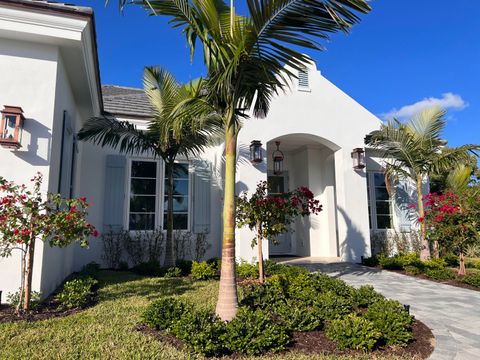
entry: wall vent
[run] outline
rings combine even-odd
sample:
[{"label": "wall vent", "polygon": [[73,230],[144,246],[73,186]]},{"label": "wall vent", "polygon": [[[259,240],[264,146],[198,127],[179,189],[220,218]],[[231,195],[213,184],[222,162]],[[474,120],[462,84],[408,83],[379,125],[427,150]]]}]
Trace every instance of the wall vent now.
[{"label": "wall vent", "polygon": [[298,73],[298,88],[301,90],[308,90],[310,89],[309,82],[308,69],[305,68],[305,69],[300,70]]}]

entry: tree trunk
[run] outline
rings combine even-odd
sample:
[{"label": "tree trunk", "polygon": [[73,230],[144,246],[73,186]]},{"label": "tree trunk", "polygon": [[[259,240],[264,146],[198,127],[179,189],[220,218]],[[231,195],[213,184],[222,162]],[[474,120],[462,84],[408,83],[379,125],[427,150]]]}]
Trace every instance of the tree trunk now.
[{"label": "tree trunk", "polygon": [[465,261],[463,252],[460,252],[459,265],[458,275],[460,276],[464,276],[466,273],[465,265]]},{"label": "tree trunk", "polygon": [[26,274],[26,264],[27,248],[22,245],[21,250],[21,280],[19,294],[19,299],[18,303],[16,307],[16,313],[18,314],[20,313],[20,309],[23,309],[24,297],[25,284]]},{"label": "tree trunk", "polygon": [[437,240],[435,240],[433,244],[433,254],[432,254],[434,258],[439,258],[439,244]]},{"label": "tree trunk", "polygon": [[174,160],[168,159],[166,163],[167,181],[167,232],[166,243],[164,267],[171,267],[175,265],[175,258],[173,242],[173,180]]},{"label": "tree trunk", "polygon": [[425,216],[423,200],[423,190],[422,186],[423,184],[421,175],[417,175],[416,181],[417,183],[417,195],[418,199],[419,217],[423,219],[420,224],[420,229],[421,249],[420,256],[421,260],[427,260],[431,257],[429,245],[427,238],[426,240],[426,235]]},{"label": "tree trunk", "polygon": [[260,222],[258,225],[257,223],[257,244],[258,252],[259,280],[262,284],[263,283],[265,278],[264,269],[263,256],[262,235],[262,226]]},{"label": "tree trunk", "polygon": [[27,312],[30,310],[30,305],[32,286],[32,278],[34,261],[34,257],[35,237],[32,235],[31,239],[27,247],[27,256],[25,276],[24,288],[24,297],[23,310]]},{"label": "tree trunk", "polygon": [[223,321],[230,321],[235,317],[238,304],[236,283],[235,262],[235,169],[236,157],[237,133],[232,124],[226,129],[225,136],[225,143],[226,149],[224,198],[223,221],[224,223],[222,247],[222,256],[220,280],[218,299],[216,309],[216,313]]}]

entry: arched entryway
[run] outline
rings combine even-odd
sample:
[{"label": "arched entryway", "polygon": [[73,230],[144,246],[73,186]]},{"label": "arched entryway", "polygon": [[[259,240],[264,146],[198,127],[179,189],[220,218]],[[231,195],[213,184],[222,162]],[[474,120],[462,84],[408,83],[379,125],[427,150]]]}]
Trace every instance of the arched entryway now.
[{"label": "arched entryway", "polygon": [[[277,238],[277,244],[269,243],[269,256],[289,256],[338,257],[338,250],[335,187],[335,162],[334,153],[340,148],[335,144],[318,136],[308,134],[286,134],[267,141],[267,177],[271,193],[276,194],[290,191],[300,186],[308,186],[323,206],[323,211],[317,215],[297,219],[292,226],[291,232],[282,235]],[[273,156],[277,141],[280,141],[279,148],[284,154],[283,169],[282,173],[274,173]]]}]

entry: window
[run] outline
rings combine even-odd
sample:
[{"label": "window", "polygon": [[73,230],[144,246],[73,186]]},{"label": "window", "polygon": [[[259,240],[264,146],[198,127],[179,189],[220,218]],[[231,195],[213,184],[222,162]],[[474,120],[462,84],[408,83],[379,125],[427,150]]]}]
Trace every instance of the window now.
[{"label": "window", "polygon": [[151,161],[131,161],[130,191],[129,218],[129,230],[153,230],[155,226],[156,205],[157,185],[156,177],[157,171],[157,162]]},{"label": "window", "polygon": [[370,229],[388,229],[392,228],[392,202],[386,186],[384,173],[370,172],[367,177],[368,195],[368,205],[370,225]]},{"label": "window", "polygon": [[[174,229],[181,230],[188,230],[189,218],[189,188],[190,184],[189,177],[189,163],[175,163],[174,167],[174,171],[173,208],[173,215]],[[167,191],[168,179],[165,179],[164,206],[164,219],[163,221],[165,229],[167,225],[167,210],[168,206],[167,197]]]}]

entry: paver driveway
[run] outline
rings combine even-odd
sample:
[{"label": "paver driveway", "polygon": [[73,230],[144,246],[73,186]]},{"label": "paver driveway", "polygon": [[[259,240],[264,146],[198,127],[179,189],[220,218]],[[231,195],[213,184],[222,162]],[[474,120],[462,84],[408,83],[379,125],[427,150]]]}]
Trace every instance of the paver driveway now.
[{"label": "paver driveway", "polygon": [[330,263],[323,259],[307,258],[300,258],[282,262],[304,266],[311,271],[320,271],[341,279],[354,286],[370,284],[379,292],[389,298],[398,299],[401,303],[410,305],[412,314],[431,328],[436,340],[435,350],[429,359],[436,360],[480,360],[480,292],[469,290],[411,277],[383,270],[373,269],[355,264],[338,262]]}]

